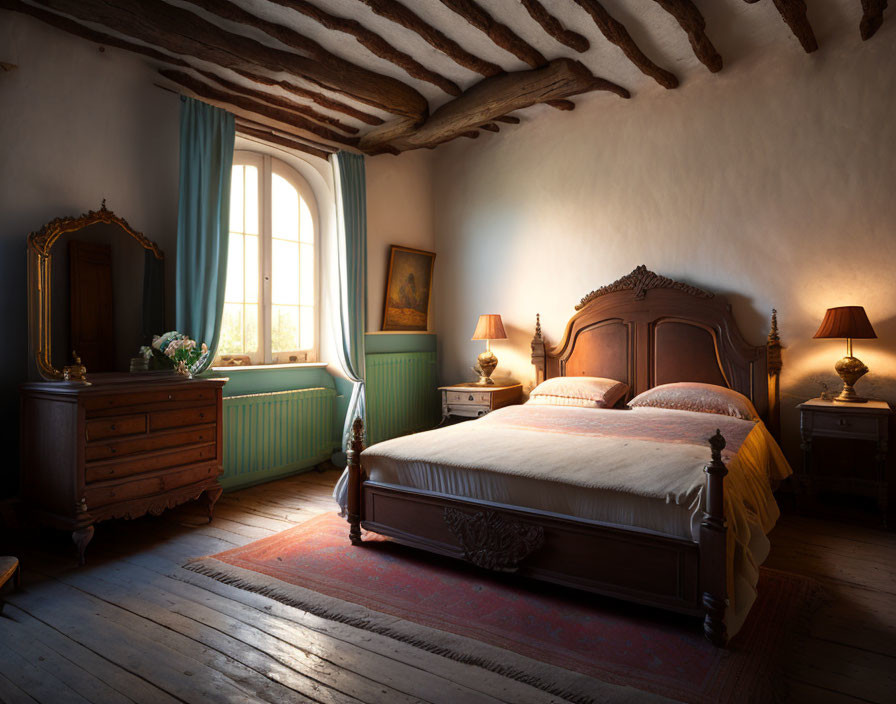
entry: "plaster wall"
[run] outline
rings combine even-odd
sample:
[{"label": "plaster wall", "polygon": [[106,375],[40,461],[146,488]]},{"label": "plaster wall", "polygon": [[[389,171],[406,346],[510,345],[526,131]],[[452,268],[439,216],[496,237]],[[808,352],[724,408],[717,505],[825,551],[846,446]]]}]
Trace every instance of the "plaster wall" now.
[{"label": "plaster wall", "polygon": [[[384,155],[366,159],[368,238],[368,299],[366,329],[370,332],[381,330],[390,248],[393,244],[429,251],[435,251],[431,186],[432,176],[431,165],[433,154],[424,150],[403,153],[398,156]],[[429,330],[435,330],[434,307],[432,303],[430,309]],[[440,262],[437,256],[434,271],[434,280],[439,278]]]},{"label": "plaster wall", "polygon": [[[27,346],[25,248],[27,235],[54,218],[98,209],[103,198],[111,209],[159,244],[166,254],[169,282],[174,275],[178,192],[179,98],[154,87],[155,71],[140,58],[115,49],[98,50],[97,46],[17,13],[0,11],[0,61],[17,65],[16,69],[0,73],[0,278],[3,294],[0,317],[3,340],[0,350],[0,447],[17,449],[17,385],[26,378]],[[0,494],[14,482],[18,462],[10,461],[0,476]],[[167,301],[170,313],[174,302],[172,294]]]},{"label": "plaster wall", "polygon": [[896,401],[896,124],[896,27],[885,25],[873,41],[861,42],[857,32],[825,37],[822,49],[810,56],[788,43],[740,58],[714,76],[704,71],[688,77],[677,90],[645,89],[627,102],[603,93],[578,98],[576,111],[562,114],[545,107],[526,112],[522,124],[473,141],[458,140],[437,150],[433,167],[434,218],[438,276],[435,288],[443,384],[471,378],[470,368],[483,344],[469,341],[479,314],[501,313],[510,339],[492,344],[500,362],[497,375],[533,384],[529,345],[537,311],[548,339],[556,344],[580,297],[643,264],[657,272],[726,295],[749,342],[763,344],[772,307],[778,308],[785,363],[782,379],[785,445],[794,454],[798,402],[840,385],[832,364],[846,352],[842,342],[811,340],[828,306],[863,304],[880,339],[856,342],[855,354],[873,370],[858,386],[863,394]]}]

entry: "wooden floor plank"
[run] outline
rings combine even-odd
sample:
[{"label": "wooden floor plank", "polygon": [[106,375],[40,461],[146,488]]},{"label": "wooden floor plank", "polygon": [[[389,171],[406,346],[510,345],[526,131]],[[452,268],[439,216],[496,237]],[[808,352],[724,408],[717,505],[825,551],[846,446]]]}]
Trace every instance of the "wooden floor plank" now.
[{"label": "wooden floor plank", "polygon": [[25,659],[19,651],[10,644],[0,644],[0,673],[6,678],[21,689],[25,690],[35,699],[42,704],[91,704],[90,702],[53,675]]},{"label": "wooden floor plank", "polygon": [[57,679],[89,702],[103,702],[107,704],[128,704],[133,701],[63,655],[50,647],[34,636],[27,627],[13,618],[0,619],[0,642],[15,644],[15,652],[28,662]]},{"label": "wooden floor plank", "polygon": [[[218,503],[215,520],[209,525],[203,506],[196,501],[155,517],[100,525],[88,551],[88,567],[74,570],[70,540],[42,541],[21,550],[27,591],[11,595],[5,618],[0,621],[0,701],[96,701],[123,702],[314,701],[386,704],[414,701],[540,704],[555,699],[519,682],[427,652],[389,638],[337,623],[183,569],[186,560],[226,550],[281,531],[337,507],[330,494],[342,470],[330,469],[323,473],[309,472],[224,495]],[[896,535],[864,527],[785,515],[773,533],[769,566],[821,580],[831,596],[787,662],[792,702],[823,704],[889,703],[896,684]]]},{"label": "wooden floor plank", "polygon": [[243,688],[216,669],[203,662],[209,654],[197,647],[186,653],[173,650],[167,646],[173,640],[164,627],[148,623],[140,624],[120,608],[116,612],[100,601],[56,581],[45,581],[11,597],[10,602],[41,620],[52,621],[71,638],[127,669],[152,682],[176,698],[186,702],[201,704],[211,701],[245,704],[258,701]]},{"label": "wooden floor plank", "polygon": [[32,639],[52,649],[70,661],[77,667],[96,676],[114,690],[127,696],[129,700],[142,704],[175,704],[178,700],[141,678],[70,639],[49,625],[36,619],[12,605],[7,606],[9,616],[24,630],[24,637]]},{"label": "wooden floor plank", "polygon": [[0,701],[4,704],[37,704],[36,700],[0,673]]}]

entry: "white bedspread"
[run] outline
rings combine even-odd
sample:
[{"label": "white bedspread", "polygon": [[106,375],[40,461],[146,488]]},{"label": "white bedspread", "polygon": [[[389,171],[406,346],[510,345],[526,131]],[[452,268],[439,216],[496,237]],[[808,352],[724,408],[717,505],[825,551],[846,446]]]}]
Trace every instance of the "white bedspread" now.
[{"label": "white bedspread", "polygon": [[755,598],[758,568],[769,552],[768,534],[780,514],[771,492],[771,483],[792,473],[777,445],[763,424],[716,415],[654,408],[624,410],[524,405],[500,409],[478,420],[394,439],[372,446],[362,453],[362,462],[371,480],[464,497],[474,498],[650,530],[678,537],[698,540],[705,482],[704,468],[711,457],[707,440],[719,427],[729,443],[724,456],[729,472],[725,480],[725,509],[729,527],[729,634],[737,632]]}]

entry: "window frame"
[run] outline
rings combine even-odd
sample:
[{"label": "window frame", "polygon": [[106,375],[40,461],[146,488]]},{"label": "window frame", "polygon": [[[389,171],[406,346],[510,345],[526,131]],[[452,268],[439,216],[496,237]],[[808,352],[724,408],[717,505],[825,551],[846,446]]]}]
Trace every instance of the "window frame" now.
[{"label": "window frame", "polygon": [[[318,204],[311,186],[291,165],[269,154],[247,150],[234,150],[233,166],[253,166],[258,169],[259,207],[259,289],[258,293],[259,319],[259,347],[257,353],[249,356],[251,366],[295,365],[288,357],[305,355],[305,359],[297,363],[316,363],[319,359],[320,329],[320,233]],[[275,174],[281,177],[295,189],[308,208],[314,233],[312,244],[313,256],[312,274],[314,279],[311,289],[313,293],[313,344],[311,348],[272,352],[272,252],[273,248],[272,179]],[[223,366],[222,352],[218,349],[212,366]],[[301,276],[301,260],[302,244],[300,231],[299,248],[300,255],[299,270]],[[301,305],[300,301],[299,332],[301,341]],[[228,238],[231,231],[228,222]]]}]

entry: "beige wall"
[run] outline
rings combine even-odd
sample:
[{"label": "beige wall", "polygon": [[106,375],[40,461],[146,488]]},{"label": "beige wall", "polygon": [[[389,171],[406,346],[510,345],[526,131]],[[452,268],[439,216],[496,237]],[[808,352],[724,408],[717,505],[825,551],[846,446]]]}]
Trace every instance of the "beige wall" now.
[{"label": "beige wall", "polygon": [[793,450],[797,403],[820,392],[819,380],[837,386],[832,364],[845,352],[842,343],[810,339],[828,306],[863,304],[881,339],[856,343],[856,354],[873,370],[859,385],[860,392],[896,401],[896,69],[896,28],[885,26],[873,40],[862,44],[855,31],[837,41],[829,36],[821,51],[809,56],[786,44],[762,56],[738,60],[717,75],[699,74],[674,91],[648,90],[626,102],[605,94],[583,97],[572,114],[540,109],[498,135],[454,142],[435,151],[433,192],[437,259],[436,311],[439,324],[443,383],[470,378],[470,366],[483,345],[468,341],[479,313],[501,313],[510,339],[493,345],[500,362],[498,371],[530,385],[533,379],[529,346],[536,311],[541,313],[545,334],[555,343],[580,297],[643,264],[656,271],[727,295],[748,340],[757,345],[764,341],[771,307],[777,307],[784,346],[783,400],[788,447]]},{"label": "beige wall", "polygon": [[[432,152],[421,150],[395,156],[385,155],[366,159],[368,238],[368,286],[367,331],[380,331],[382,324],[386,279],[389,261],[390,245],[400,245],[434,252],[433,216],[431,202],[431,170]],[[434,305],[431,305],[429,325],[430,330],[434,330]],[[438,281],[440,264],[437,256],[434,277]]]}]

